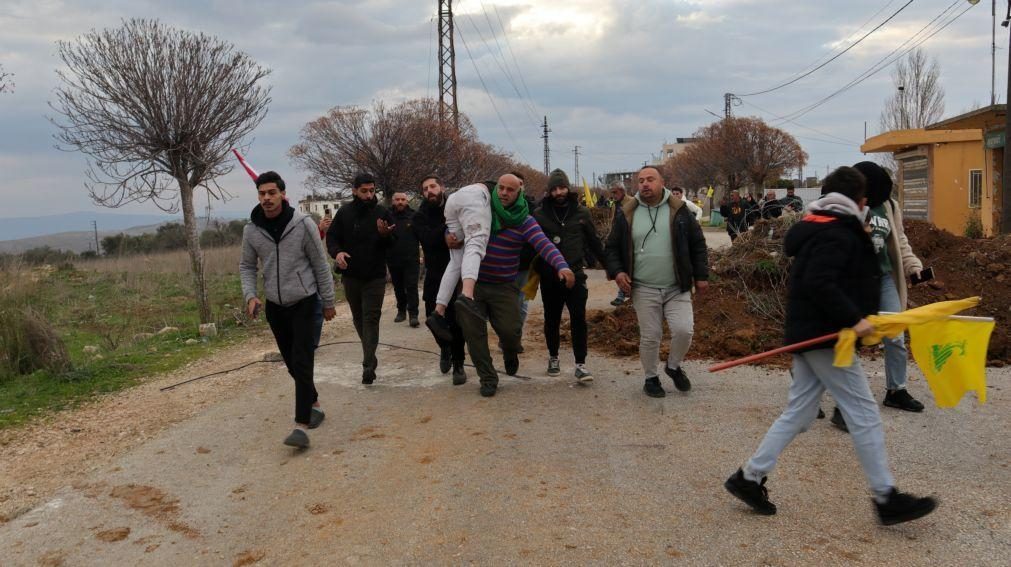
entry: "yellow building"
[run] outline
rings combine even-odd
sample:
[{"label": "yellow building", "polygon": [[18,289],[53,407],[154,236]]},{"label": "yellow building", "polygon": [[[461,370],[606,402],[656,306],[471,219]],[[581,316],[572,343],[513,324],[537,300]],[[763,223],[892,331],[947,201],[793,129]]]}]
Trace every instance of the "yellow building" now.
[{"label": "yellow building", "polygon": [[[926,220],[943,229],[958,235],[964,234],[971,217],[978,217],[986,236],[1000,233],[1001,190],[1000,183],[1003,155],[1003,127],[1006,105],[994,105],[945,120],[922,129],[898,130],[884,133],[867,140],[860,148],[865,153],[892,153],[897,167],[893,196],[900,203],[905,218]],[[999,123],[1001,132],[993,132]]]}]

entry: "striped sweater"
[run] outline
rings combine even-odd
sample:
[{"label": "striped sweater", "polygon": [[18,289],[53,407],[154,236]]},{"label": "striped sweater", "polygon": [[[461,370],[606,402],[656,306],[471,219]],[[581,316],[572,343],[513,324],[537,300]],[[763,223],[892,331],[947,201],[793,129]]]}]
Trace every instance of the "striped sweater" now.
[{"label": "striped sweater", "polygon": [[481,263],[478,281],[489,283],[509,283],[515,281],[518,271],[521,250],[524,244],[528,243],[535,249],[536,253],[557,271],[569,268],[562,255],[546,236],[536,221],[531,215],[520,225],[504,229],[497,234],[490,237],[486,254]]}]

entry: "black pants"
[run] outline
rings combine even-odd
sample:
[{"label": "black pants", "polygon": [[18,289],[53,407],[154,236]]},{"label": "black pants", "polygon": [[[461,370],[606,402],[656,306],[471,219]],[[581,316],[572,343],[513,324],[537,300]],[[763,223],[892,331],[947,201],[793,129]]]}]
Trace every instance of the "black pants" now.
[{"label": "black pants", "polygon": [[317,401],[318,395],[314,383],[314,343],[316,326],[314,320],[319,298],[314,294],[290,306],[282,306],[266,301],[265,315],[288,371],[295,383],[295,422],[301,424],[309,424],[312,405]]},{"label": "black pants", "polygon": [[405,311],[411,315],[417,316],[419,309],[418,287],[419,277],[419,266],[418,259],[395,262],[387,265],[390,273],[396,299],[398,312]]},{"label": "black pants", "polygon": [[556,279],[541,279],[540,288],[544,310],[544,333],[550,357],[558,357],[560,343],[560,328],[563,307],[568,309],[569,314],[572,345],[574,357],[577,364],[585,363],[587,352],[586,306],[588,295],[585,272],[579,271],[576,275],[576,283],[572,289],[568,289]]},{"label": "black pants", "polygon": [[375,371],[378,365],[378,361],[375,355],[379,340],[379,326],[386,285],[385,278],[379,278],[367,280],[344,276],[342,280],[346,299],[351,311],[355,328],[361,342],[363,350],[363,370],[370,370]]},{"label": "black pants", "polygon": [[[442,350],[450,349],[451,356],[451,360],[455,362],[463,362],[465,357],[465,342],[463,333],[456,321],[455,300],[456,296],[455,293],[445,311],[445,316],[450,325],[451,330],[453,337],[452,341],[445,343],[436,338],[436,341]],[[425,300],[425,313],[426,317],[431,316],[435,309],[436,302],[433,300]]]}]

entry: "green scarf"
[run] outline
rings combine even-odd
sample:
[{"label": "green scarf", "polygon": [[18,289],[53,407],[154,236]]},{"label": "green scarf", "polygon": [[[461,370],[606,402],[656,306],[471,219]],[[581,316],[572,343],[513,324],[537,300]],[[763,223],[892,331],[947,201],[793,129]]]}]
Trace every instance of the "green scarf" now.
[{"label": "green scarf", "polygon": [[491,189],[492,221],[491,234],[496,235],[504,229],[520,225],[524,222],[529,213],[529,207],[522,188],[514,204],[508,208],[504,207],[497,193],[497,185]]}]

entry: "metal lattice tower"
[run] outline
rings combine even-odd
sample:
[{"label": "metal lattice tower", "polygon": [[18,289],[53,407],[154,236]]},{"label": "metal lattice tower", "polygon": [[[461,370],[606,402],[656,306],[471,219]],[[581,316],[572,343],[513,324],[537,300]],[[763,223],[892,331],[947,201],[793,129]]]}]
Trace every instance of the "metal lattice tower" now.
[{"label": "metal lattice tower", "polygon": [[543,123],[543,133],[541,137],[544,141],[544,148],[543,152],[544,156],[544,174],[549,176],[550,166],[549,134],[551,131],[548,127],[547,117],[545,115]]},{"label": "metal lattice tower", "polygon": [[439,115],[440,121],[446,120],[448,115],[453,122],[454,128],[459,129],[459,113],[457,101],[457,86],[455,60],[454,29],[452,7],[452,0],[439,0]]}]

